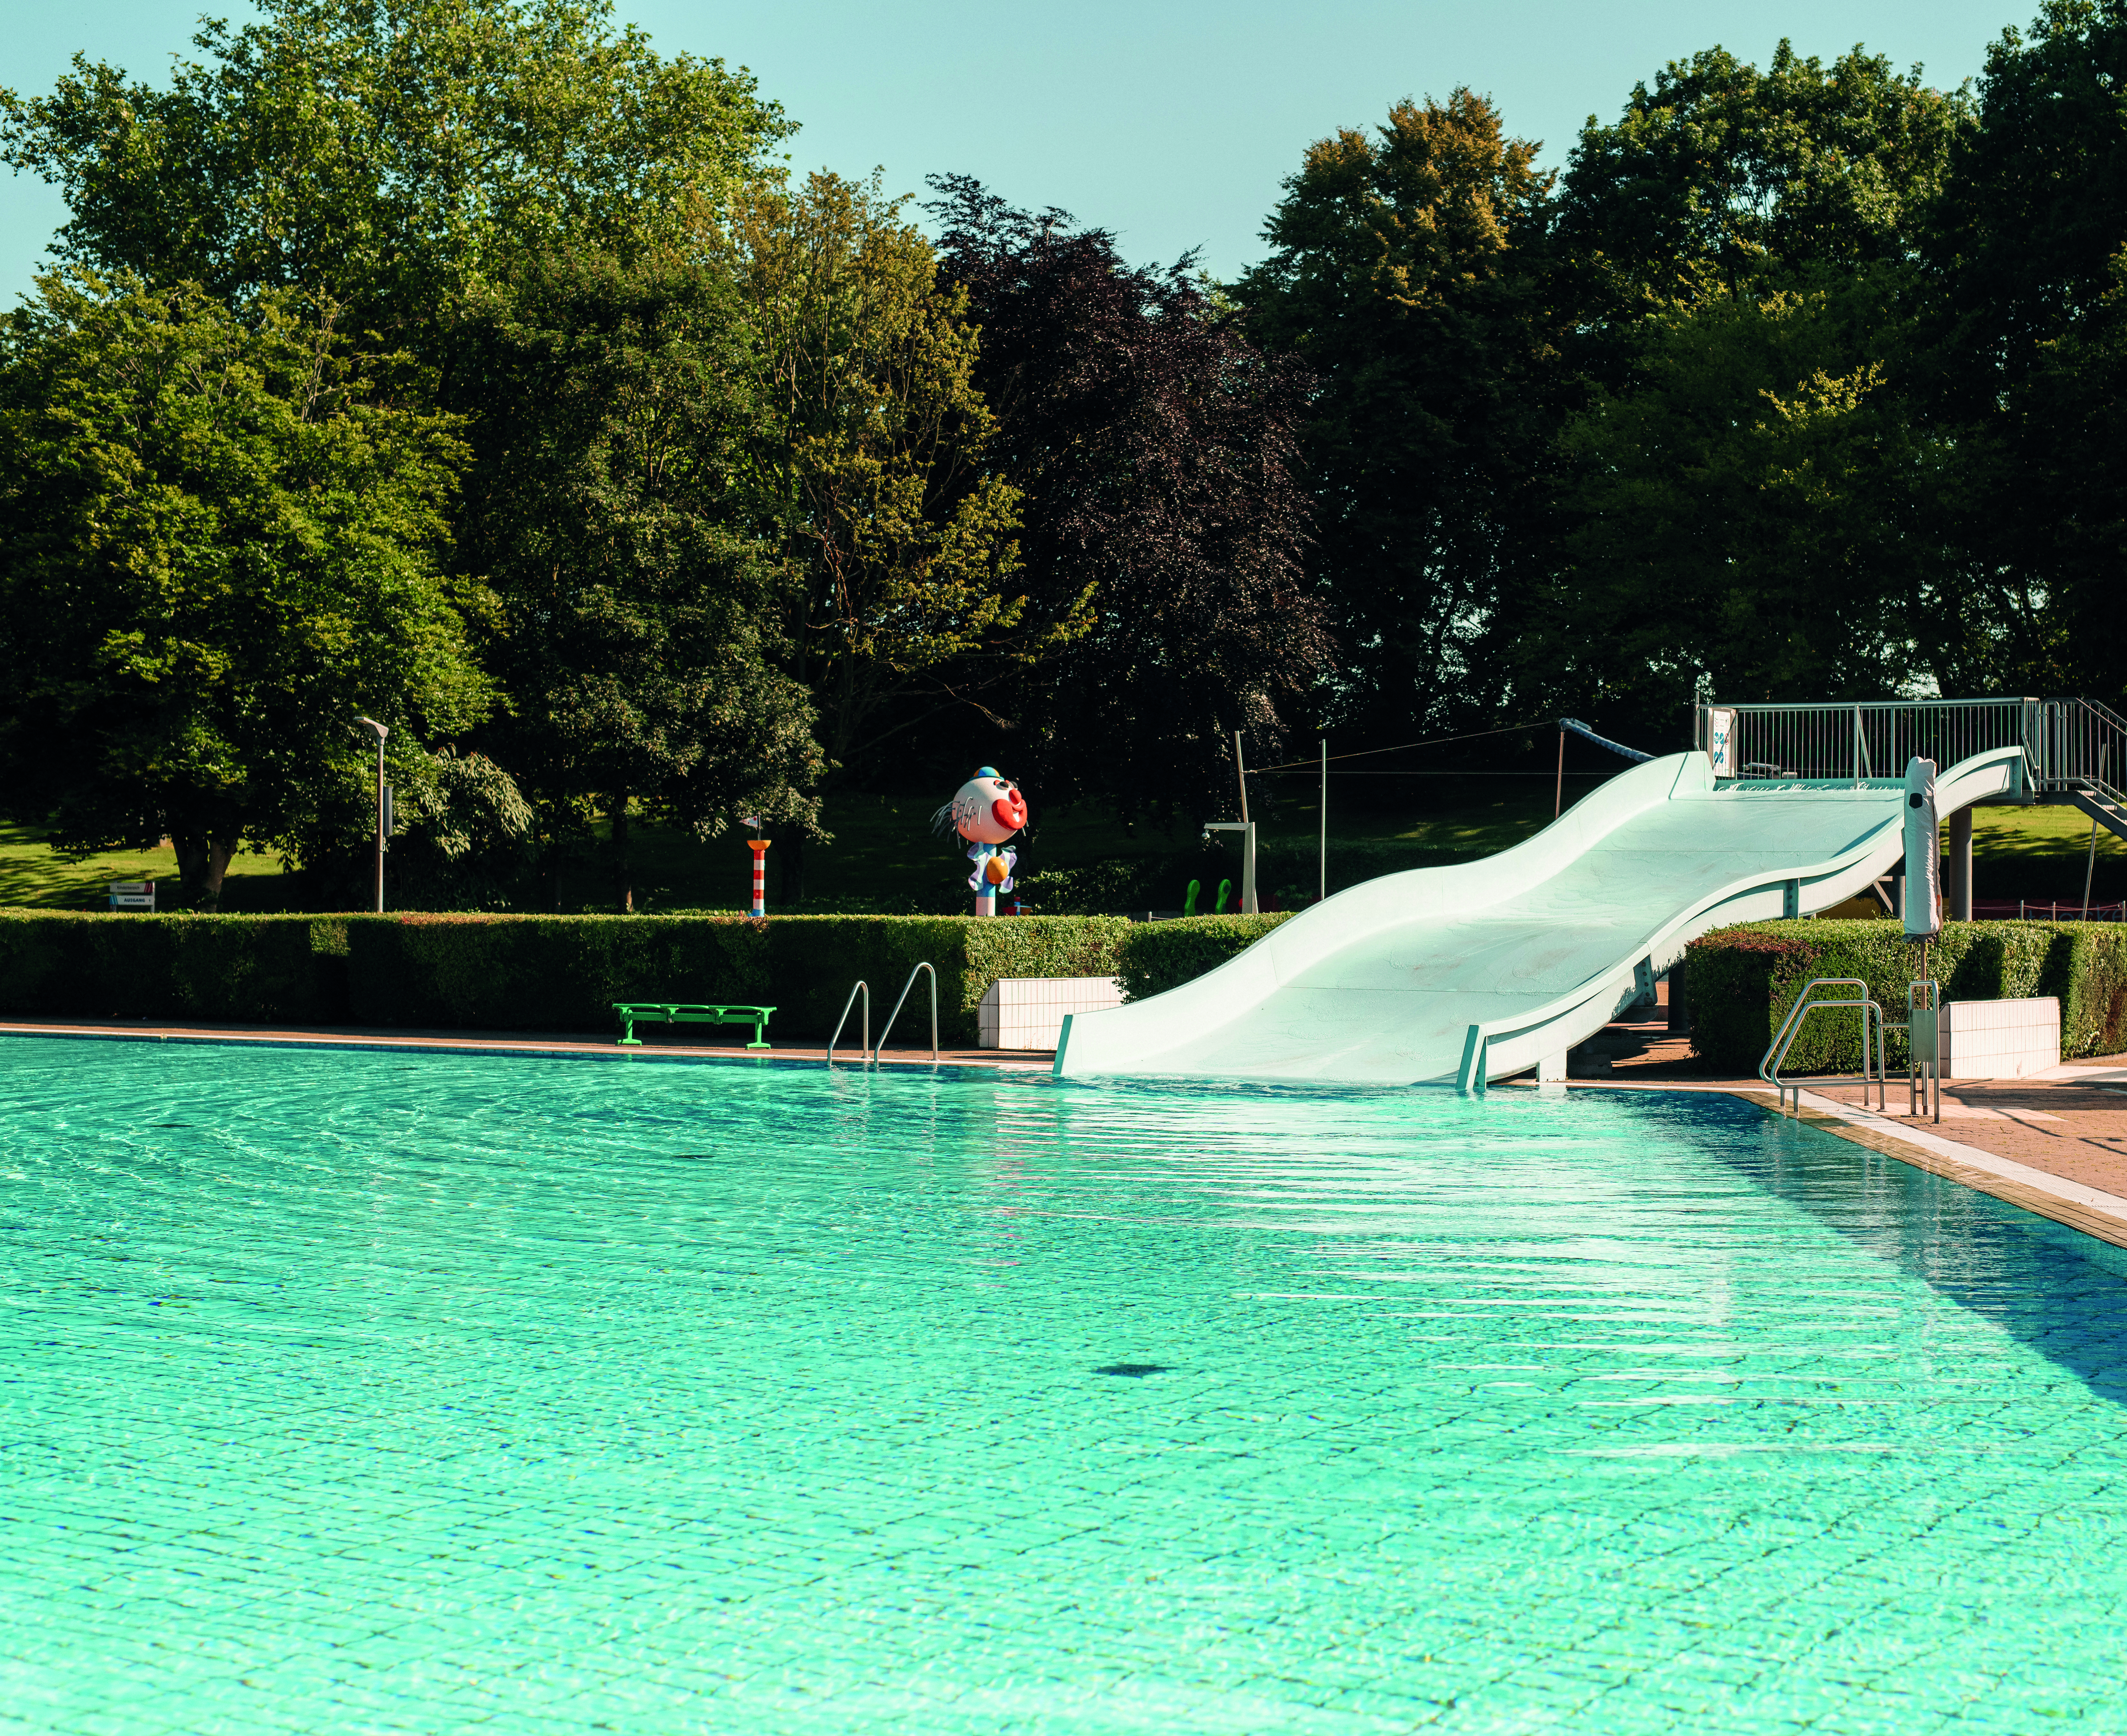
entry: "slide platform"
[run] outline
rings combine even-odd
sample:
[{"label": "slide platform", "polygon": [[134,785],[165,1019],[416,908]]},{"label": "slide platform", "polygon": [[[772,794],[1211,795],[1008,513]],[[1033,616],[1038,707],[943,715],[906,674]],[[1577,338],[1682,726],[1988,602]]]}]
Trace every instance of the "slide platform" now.
[{"label": "slide platform", "polygon": [[[1375,1084],[1452,1083],[1471,1089],[1537,1067],[1543,1077],[1564,1077],[1566,1053],[1640,998],[1699,934],[1738,922],[1812,914],[1859,894],[1902,859],[1903,780],[1716,780],[1706,754],[1694,752],[1650,760],[1608,781],[1532,839],[1483,861],[1381,876],[1308,908],[1208,975],[1146,1000],[1066,1018],[1054,1064],[1058,1076],[1176,1076]],[[2025,797],[2025,755],[2013,746],[1974,755],[1938,778],[1938,809],[1945,816],[1976,801]]]}]

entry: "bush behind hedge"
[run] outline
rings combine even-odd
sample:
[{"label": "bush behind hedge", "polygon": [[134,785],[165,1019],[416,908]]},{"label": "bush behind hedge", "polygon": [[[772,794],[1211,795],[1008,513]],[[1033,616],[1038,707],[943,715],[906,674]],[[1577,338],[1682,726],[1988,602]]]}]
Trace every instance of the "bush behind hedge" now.
[{"label": "bush behind hedge", "polygon": [[[1694,1052],[1725,1071],[1755,1072],[1777,1029],[1807,982],[1817,977],[1861,977],[1891,1023],[1903,1023],[1907,984],[1919,972],[1919,947],[1891,921],[1807,919],[1751,924],[1711,932],[1690,944],[1687,967]],[[2061,1002],[2063,1057],[2115,1052],[2127,1042],[2127,929],[2117,925],[2001,921],[1949,924],[1930,948],[1930,968],[1948,1001],[2054,996]],[[1788,1056],[1788,1070],[1796,1072],[1857,1071],[1860,1064],[1859,1015],[1840,1012],[1811,1015]],[[1905,1039],[1893,1032],[1888,1043],[1893,1067],[1907,1065]]]}]

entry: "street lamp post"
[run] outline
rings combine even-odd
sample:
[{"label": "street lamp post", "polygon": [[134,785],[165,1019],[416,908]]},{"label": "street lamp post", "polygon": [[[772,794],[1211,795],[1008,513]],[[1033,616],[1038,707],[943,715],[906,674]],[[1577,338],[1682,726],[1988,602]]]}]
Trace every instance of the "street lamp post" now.
[{"label": "street lamp post", "polygon": [[376,913],[381,915],[384,909],[384,860],[387,831],[386,788],[385,782],[385,745],[389,729],[365,716],[355,720],[372,732],[377,742],[377,759],[374,905]]}]

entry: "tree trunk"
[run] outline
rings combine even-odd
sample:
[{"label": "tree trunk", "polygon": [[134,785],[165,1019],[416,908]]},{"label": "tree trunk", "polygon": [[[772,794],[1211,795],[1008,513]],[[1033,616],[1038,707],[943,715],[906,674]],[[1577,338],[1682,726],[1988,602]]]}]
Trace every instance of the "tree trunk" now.
[{"label": "tree trunk", "polygon": [[778,840],[774,855],[779,869],[778,902],[787,905],[802,901],[804,896],[804,840],[802,834],[793,831],[785,839]]},{"label": "tree trunk", "polygon": [[632,913],[632,892],[629,865],[628,795],[624,791],[610,798],[609,810],[616,896],[620,911],[624,913]]},{"label": "tree trunk", "polygon": [[172,842],[178,858],[179,877],[187,904],[197,910],[211,912],[217,908],[227,869],[239,841],[234,835],[214,835],[204,832],[173,831]]}]

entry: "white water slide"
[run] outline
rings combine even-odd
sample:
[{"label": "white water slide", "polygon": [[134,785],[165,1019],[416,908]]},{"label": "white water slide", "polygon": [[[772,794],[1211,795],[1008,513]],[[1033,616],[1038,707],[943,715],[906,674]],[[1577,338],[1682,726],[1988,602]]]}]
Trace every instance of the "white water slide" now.
[{"label": "white water slide", "polygon": [[[1054,1066],[1059,1076],[1174,1075],[1387,1084],[1450,1081],[1470,1089],[1537,1067],[1542,1078],[1564,1078],[1566,1050],[1592,1036],[1643,993],[1698,935],[1729,923],[1812,914],[1860,893],[1902,859],[1903,760],[1897,778],[1718,778],[1707,751],[1651,759],[1608,781],[1532,839],[1481,862],[1390,874],[1347,890],[1300,913],[1208,975],[1141,1002],[1066,1018]],[[1937,805],[1945,816],[1981,800],[2028,800],[2025,748],[2009,745],[1971,754],[1940,775]]]}]

